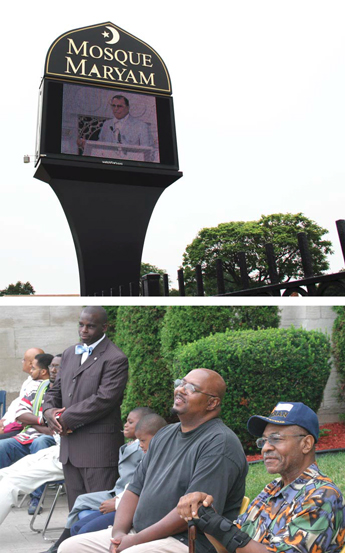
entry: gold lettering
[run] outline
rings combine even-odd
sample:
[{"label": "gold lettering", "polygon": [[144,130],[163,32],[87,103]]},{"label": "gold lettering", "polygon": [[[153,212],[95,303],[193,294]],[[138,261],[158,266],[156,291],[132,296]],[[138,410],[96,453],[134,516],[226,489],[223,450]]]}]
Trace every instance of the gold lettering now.
[{"label": "gold lettering", "polygon": [[[103,72],[103,77],[104,79],[117,80],[112,76],[113,69],[112,67],[103,65],[104,73]],[[124,70],[125,72],[125,69]]]},{"label": "gold lettering", "polygon": [[73,39],[68,38],[69,48],[67,53],[71,55],[74,53],[71,51],[71,47],[73,47],[74,52],[77,56],[79,54],[82,49],[83,49],[83,53],[81,55],[85,57],[88,57],[87,50],[87,45],[90,43],[87,41],[85,41],[80,45],[79,50],[76,46],[73,40]]},{"label": "gold lettering", "polygon": [[143,85],[143,84],[146,85],[155,86],[154,77],[155,73],[151,73],[147,79],[142,71],[139,71],[140,83],[138,84]]},{"label": "gold lettering", "polygon": [[138,53],[134,54],[137,56],[138,61],[136,63],[133,59],[133,55],[134,53],[130,51],[128,51],[129,56],[129,60],[132,65],[140,65],[140,54]]},{"label": "gold lettering", "polygon": [[104,54],[105,60],[111,60],[113,59],[113,55],[112,48],[108,47],[107,46],[104,50]]},{"label": "gold lettering", "polygon": [[138,82],[135,77],[132,70],[131,69],[128,73],[128,74],[125,80],[126,80],[127,83],[130,78],[134,83],[138,84]]},{"label": "gold lettering", "polygon": [[79,65],[76,67],[75,67],[73,62],[72,59],[66,56],[67,63],[67,67],[65,73],[70,73],[72,72],[68,69],[71,68],[74,74],[77,74],[79,71],[80,69],[80,74],[86,76],[85,69],[86,60],[85,59],[80,61]]},{"label": "gold lettering", "polygon": [[147,54],[143,54],[142,53],[143,61],[142,65],[145,66],[149,67],[153,67],[151,55]]},{"label": "gold lettering", "polygon": [[96,65],[97,64],[94,64],[89,73],[88,76],[91,76],[95,74],[98,78],[101,78],[101,76]]},{"label": "gold lettering", "polygon": [[[103,56],[103,50],[97,45],[93,45],[92,48],[91,46],[89,51],[91,56],[92,57],[98,59]],[[94,54],[94,50],[96,49],[97,50],[98,48],[98,56]]]},{"label": "gold lettering", "polygon": [[[128,59],[128,54],[123,50],[116,50],[114,54],[114,59],[123,65],[126,66],[126,63]],[[122,53],[123,55],[123,60],[119,59],[119,53]]]},{"label": "gold lettering", "polygon": [[116,67],[114,67],[114,68],[117,73],[119,77],[118,81],[119,80],[122,81],[122,77],[123,73],[127,70],[125,68],[123,69],[122,70],[121,74],[120,72],[121,70],[120,69]]}]

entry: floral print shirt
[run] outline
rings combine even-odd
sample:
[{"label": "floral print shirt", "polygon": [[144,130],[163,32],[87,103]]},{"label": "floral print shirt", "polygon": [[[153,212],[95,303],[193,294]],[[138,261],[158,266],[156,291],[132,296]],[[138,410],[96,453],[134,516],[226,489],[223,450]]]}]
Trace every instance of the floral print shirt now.
[{"label": "floral print shirt", "polygon": [[283,487],[281,478],[277,478],[267,485],[248,507],[247,511],[236,520],[236,524],[254,540],[265,545],[269,551],[275,552],[304,553],[338,553],[344,545],[345,529],[345,507],[343,498],[340,491],[330,478],[321,473],[316,463],[307,468],[298,478],[288,485]]}]

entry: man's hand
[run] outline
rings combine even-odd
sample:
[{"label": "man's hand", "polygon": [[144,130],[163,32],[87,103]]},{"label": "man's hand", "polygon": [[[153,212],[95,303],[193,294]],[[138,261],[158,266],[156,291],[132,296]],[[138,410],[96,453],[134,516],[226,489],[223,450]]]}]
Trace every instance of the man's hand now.
[{"label": "man's hand", "polygon": [[4,423],[2,418],[0,421],[0,434],[4,434]]},{"label": "man's hand", "polygon": [[122,533],[118,533],[114,535],[116,536],[111,537],[111,543],[109,549],[109,553],[116,553],[117,551],[117,549],[120,545],[123,538],[126,537],[126,534]]},{"label": "man's hand", "polygon": [[78,138],[77,140],[77,144],[80,148],[84,149],[86,141],[86,140],[82,138]]},{"label": "man's hand", "polygon": [[177,506],[177,511],[181,518],[182,518],[187,522],[193,518],[198,518],[198,509],[202,504],[206,507],[212,505],[213,501],[213,497],[203,492],[194,492],[181,497]]},{"label": "man's hand", "polygon": [[53,435],[53,431],[49,428],[45,426],[37,425],[30,425],[36,430],[40,433],[46,435],[54,436]]},{"label": "man's hand", "polygon": [[120,553],[124,550],[135,545],[138,543],[136,534],[128,534],[121,537],[119,537],[111,538],[111,540],[110,553]]},{"label": "man's hand", "polygon": [[99,509],[101,513],[105,514],[116,511],[115,510],[115,498],[113,498],[105,501],[101,504]]},{"label": "man's hand", "polygon": [[61,434],[59,435],[64,435],[64,430],[62,425],[56,418],[56,414],[59,413],[63,413],[65,410],[65,408],[52,408],[45,411],[44,412],[44,416],[47,422],[49,427],[52,431],[54,433]]}]

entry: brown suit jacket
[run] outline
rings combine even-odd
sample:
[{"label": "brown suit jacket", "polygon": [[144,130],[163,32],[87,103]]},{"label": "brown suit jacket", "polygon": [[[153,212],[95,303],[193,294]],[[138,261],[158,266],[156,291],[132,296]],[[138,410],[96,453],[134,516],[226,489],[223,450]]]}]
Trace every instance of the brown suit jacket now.
[{"label": "brown suit jacket", "polygon": [[43,409],[66,407],[61,419],[73,433],[61,438],[60,457],[61,464],[66,464],[68,460],[76,467],[117,467],[119,447],[123,444],[122,424],[120,413],[120,408],[128,376],[128,360],[122,351],[106,337],[96,347],[86,361],[80,366],[81,355],[75,355],[75,346],[68,348],[63,354],[61,361],[61,369],[54,385],[46,394]]}]

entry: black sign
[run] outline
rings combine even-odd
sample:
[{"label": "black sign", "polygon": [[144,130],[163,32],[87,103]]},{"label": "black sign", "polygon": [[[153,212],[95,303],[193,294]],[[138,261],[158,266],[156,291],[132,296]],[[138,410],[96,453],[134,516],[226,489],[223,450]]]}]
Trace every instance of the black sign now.
[{"label": "black sign", "polygon": [[137,89],[142,91],[166,94],[171,94],[171,85],[169,76],[166,66],[158,54],[147,44],[112,23],[109,22],[73,30],[65,33],[55,40],[48,52],[45,65],[45,76],[80,82],[97,83],[117,88],[132,89]]}]

